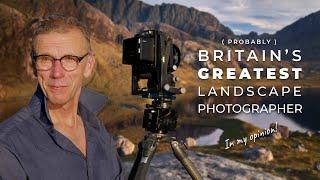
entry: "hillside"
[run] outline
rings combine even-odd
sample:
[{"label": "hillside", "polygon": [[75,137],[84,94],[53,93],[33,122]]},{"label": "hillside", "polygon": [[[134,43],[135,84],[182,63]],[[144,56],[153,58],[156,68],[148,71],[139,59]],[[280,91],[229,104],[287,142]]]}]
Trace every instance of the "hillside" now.
[{"label": "hillside", "polygon": [[[168,33],[174,39],[174,43],[181,49],[183,64],[190,66],[197,70],[201,67],[209,67],[207,68],[219,67],[223,69],[230,67],[240,69],[240,67],[254,67],[252,66],[266,67],[271,66],[271,63],[265,62],[264,63],[248,62],[244,61],[240,62],[235,61],[227,62],[215,62],[211,60],[207,62],[197,62],[198,49],[206,49],[212,58],[214,49],[218,49],[225,52],[229,50],[242,49],[248,51],[252,48],[244,45],[225,46],[221,44],[221,39],[230,38],[235,37],[234,33],[227,27],[220,23],[220,22],[214,15],[191,8],[176,4],[167,4],[155,5],[153,6],[137,0],[85,0],[89,3],[106,14],[114,22],[125,26],[133,33],[137,33],[147,29],[158,29]],[[284,63],[273,63],[276,67],[288,66],[286,67],[292,66],[286,62]],[[249,53],[243,53],[244,59]],[[261,56],[260,52],[256,52],[258,57]],[[232,53],[232,57],[236,57],[235,53]]]},{"label": "hillside", "polygon": [[[130,96],[131,82],[131,75],[130,66],[122,65],[121,55],[122,51],[122,40],[144,29],[158,29],[169,34],[182,52],[182,63],[176,74],[182,78],[177,87],[183,86],[193,91],[195,87],[200,86],[206,87],[210,86],[241,85],[245,85],[245,82],[208,80],[200,82],[196,75],[199,68],[204,67],[212,68],[217,67],[223,68],[234,67],[238,69],[242,67],[290,67],[291,63],[285,62],[278,63],[240,62],[235,61],[227,62],[197,62],[198,49],[207,49],[212,57],[213,49],[219,49],[224,51],[236,49],[250,49],[250,47],[239,46],[229,47],[216,42],[220,37],[234,37],[233,32],[218,21],[213,15],[190,8],[174,4],[165,4],[152,6],[136,0],[104,1],[64,0],[34,1],[16,0],[12,1],[0,0],[0,61],[2,65],[0,69],[0,100],[7,100],[30,96],[34,90],[36,81],[32,78],[31,60],[29,54],[30,50],[29,27],[31,21],[46,14],[57,13],[76,17],[90,28],[93,49],[96,53],[97,67],[93,78],[87,81],[87,86],[105,94],[109,96],[110,107],[106,109],[102,116],[112,122],[127,120],[139,109],[143,108],[143,101],[138,97]],[[251,82],[257,85],[261,84],[265,85],[264,81]],[[273,86],[283,82],[272,82]],[[114,115],[110,117],[109,113],[116,111]]]},{"label": "hillside", "polygon": [[302,53],[301,53],[304,60],[309,61],[319,61],[320,57],[320,33],[319,35],[320,29],[320,11],[317,11],[298,20],[278,31],[274,34],[263,34],[259,35],[253,31],[247,35],[242,35],[239,37],[253,39],[258,38],[274,38],[278,40],[278,45],[269,47],[259,46],[268,49],[300,49]]},{"label": "hillside", "polygon": [[99,9],[107,15],[116,23],[125,25],[129,30],[134,29],[137,23],[146,23],[150,22],[158,24],[164,23],[170,25],[195,37],[200,37],[205,39],[209,39],[213,41],[219,42],[222,38],[231,37],[235,34],[227,27],[220,23],[218,19],[211,14],[204,12],[202,12],[194,8],[189,8],[176,4],[164,4],[152,6],[141,1],[135,0],[86,0],[91,4],[98,9]]}]

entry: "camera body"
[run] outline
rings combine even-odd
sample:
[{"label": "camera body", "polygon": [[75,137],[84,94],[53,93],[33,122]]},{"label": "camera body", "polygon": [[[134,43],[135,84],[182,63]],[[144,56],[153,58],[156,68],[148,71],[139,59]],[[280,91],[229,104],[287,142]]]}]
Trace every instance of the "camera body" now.
[{"label": "camera body", "polygon": [[[185,88],[176,88],[175,83],[180,79],[172,74],[178,67],[180,63],[180,51],[178,47],[172,43],[172,39],[162,32],[157,30],[147,30],[123,41],[123,64],[127,64],[132,66],[132,95],[140,95],[144,98],[149,98],[153,99],[152,104],[146,104],[146,107],[144,111],[143,124],[143,128],[154,133],[166,133],[175,129],[177,124],[178,114],[171,106],[176,94],[181,94],[186,92]],[[144,86],[140,82],[145,80]]]},{"label": "camera body", "polygon": [[[172,39],[168,37],[165,33],[157,30],[148,30],[134,36],[134,37],[123,40],[123,64],[127,64],[132,65],[132,95],[140,95],[146,98],[152,98],[154,99],[160,96],[167,98],[174,98],[174,96],[176,89],[174,89],[176,79],[171,73],[176,70],[179,65],[180,61],[180,51],[178,47],[172,43]],[[139,84],[139,80],[148,80],[144,87]]]}]

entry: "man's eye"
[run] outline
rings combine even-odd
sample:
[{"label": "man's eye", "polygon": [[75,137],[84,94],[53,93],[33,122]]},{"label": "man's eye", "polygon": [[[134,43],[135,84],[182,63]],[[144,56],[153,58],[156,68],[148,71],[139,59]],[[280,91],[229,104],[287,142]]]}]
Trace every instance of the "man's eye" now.
[{"label": "man's eye", "polygon": [[37,58],[37,60],[44,61],[50,61],[53,59],[51,57],[47,56],[41,56]]},{"label": "man's eye", "polygon": [[66,56],[61,60],[68,62],[78,62],[78,58],[74,56]]}]

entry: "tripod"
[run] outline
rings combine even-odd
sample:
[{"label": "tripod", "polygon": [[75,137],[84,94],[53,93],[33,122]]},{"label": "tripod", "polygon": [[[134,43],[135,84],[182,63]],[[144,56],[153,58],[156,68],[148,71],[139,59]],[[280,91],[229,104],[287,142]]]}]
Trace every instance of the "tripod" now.
[{"label": "tripod", "polygon": [[156,99],[151,103],[153,105],[147,104],[144,113],[143,123],[143,127],[148,131],[143,140],[139,143],[139,147],[137,155],[132,169],[129,175],[129,180],[145,180],[146,175],[152,159],[159,143],[170,143],[172,149],[175,156],[180,162],[184,167],[190,176],[195,180],[201,180],[202,178],[200,174],[193,164],[187,156],[184,145],[177,141],[175,137],[169,137],[165,134],[170,130],[174,130],[176,126],[177,120],[177,114],[175,110],[168,106],[168,103],[164,102],[160,99]]}]

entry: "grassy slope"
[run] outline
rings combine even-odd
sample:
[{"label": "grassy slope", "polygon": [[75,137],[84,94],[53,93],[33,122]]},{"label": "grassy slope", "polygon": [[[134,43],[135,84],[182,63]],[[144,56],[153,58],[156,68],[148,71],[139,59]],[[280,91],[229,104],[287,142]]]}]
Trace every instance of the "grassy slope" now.
[{"label": "grassy slope", "polygon": [[[255,144],[250,144],[245,147],[243,145],[231,148],[232,149],[225,150],[225,144],[215,145],[216,146],[196,147],[192,148],[192,150],[213,154],[220,155],[258,168],[262,168],[263,170],[279,176],[284,176],[290,178],[297,177],[301,179],[316,179],[320,178],[320,172],[314,169],[314,163],[320,161],[320,151],[319,153],[320,142],[319,137],[308,138],[301,134],[297,134],[292,137],[286,140],[280,140],[274,143],[269,139],[258,140]],[[269,148],[272,152],[274,157],[273,161],[266,163],[258,163],[246,161],[242,156],[243,149],[250,147],[248,146],[263,146]],[[308,150],[308,152],[297,152],[291,147],[298,142],[303,143]]]}]

